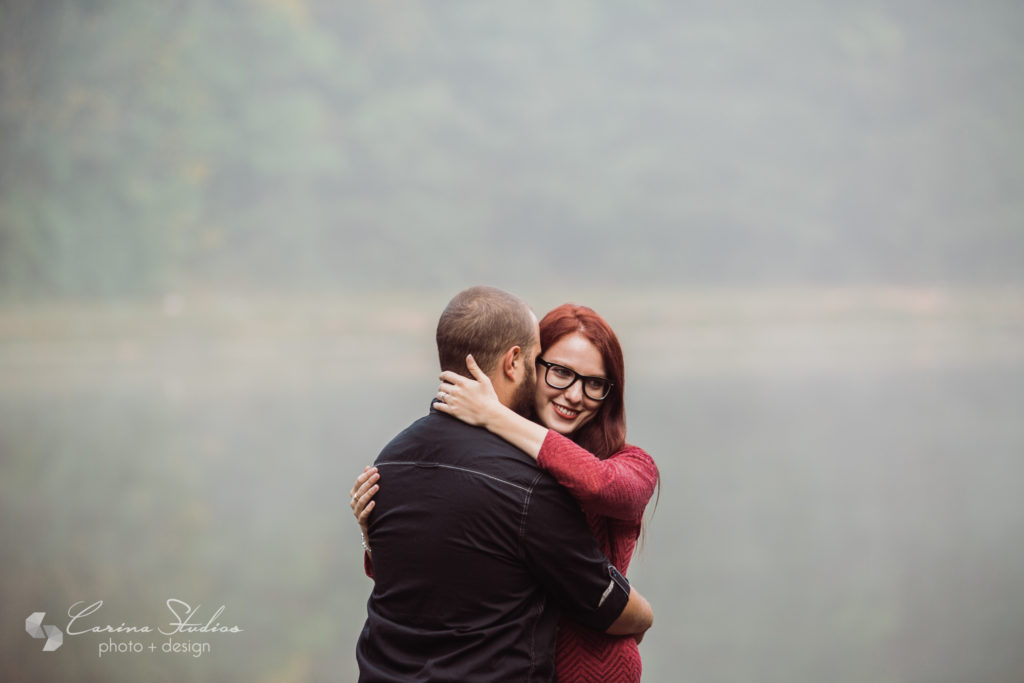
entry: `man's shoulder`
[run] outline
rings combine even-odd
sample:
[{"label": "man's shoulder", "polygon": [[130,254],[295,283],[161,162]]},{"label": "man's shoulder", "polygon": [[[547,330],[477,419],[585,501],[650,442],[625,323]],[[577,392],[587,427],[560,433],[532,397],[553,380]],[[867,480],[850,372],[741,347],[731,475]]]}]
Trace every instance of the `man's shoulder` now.
[{"label": "man's shoulder", "polygon": [[432,411],[408,426],[388,443],[381,452],[378,460],[392,460],[398,457],[407,458],[471,458],[476,462],[494,465],[514,463],[521,467],[542,472],[536,462],[520,449],[483,428],[470,425],[437,411]]}]

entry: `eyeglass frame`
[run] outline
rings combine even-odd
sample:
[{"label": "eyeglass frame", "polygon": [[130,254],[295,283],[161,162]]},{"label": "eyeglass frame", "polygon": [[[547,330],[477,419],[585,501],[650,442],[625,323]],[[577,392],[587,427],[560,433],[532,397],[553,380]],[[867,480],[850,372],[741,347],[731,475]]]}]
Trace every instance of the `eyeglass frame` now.
[{"label": "eyeglass frame", "polygon": [[[581,381],[581,387],[583,395],[587,398],[594,401],[604,401],[610,394],[615,383],[605,377],[593,376],[585,376],[564,365],[547,361],[538,355],[535,360],[535,363],[545,366],[544,379],[545,383],[550,387],[562,391],[567,390],[573,386],[577,381]],[[554,386],[548,378],[548,373],[552,367],[559,367],[573,374],[573,380],[563,387]],[[594,398],[586,391],[586,380],[599,380],[607,384],[607,390],[604,396],[600,398]]]}]

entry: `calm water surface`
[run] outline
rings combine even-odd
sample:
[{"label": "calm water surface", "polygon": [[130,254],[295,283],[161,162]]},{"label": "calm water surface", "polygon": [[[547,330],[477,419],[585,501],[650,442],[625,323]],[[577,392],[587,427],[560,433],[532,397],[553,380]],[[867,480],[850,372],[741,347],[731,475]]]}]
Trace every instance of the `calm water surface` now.
[{"label": "calm water surface", "polygon": [[[627,355],[629,436],[652,453],[662,470],[662,492],[631,576],[656,607],[656,625],[642,645],[647,681],[1020,682],[1024,674],[1024,348],[1022,296],[896,291],[742,295],[735,293],[665,293],[607,297],[606,315],[621,333]],[[441,302],[394,298],[368,312],[352,301],[291,306],[268,302],[217,301],[194,307],[8,310],[0,318],[0,473],[4,620],[0,676],[6,680],[354,681],[353,649],[371,584],[362,574],[358,536],[346,503],[351,480],[395,432],[425,412],[435,386],[433,327]],[[22,628],[26,615],[45,610],[45,623],[65,624],[70,604],[104,600],[97,624],[170,624],[169,597],[190,603],[203,624],[224,604],[219,623],[244,628],[240,634],[174,635],[179,642],[210,642],[202,656],[147,651],[98,656],[102,643],[132,639],[123,633],[67,636],[61,650],[46,653]]]}]

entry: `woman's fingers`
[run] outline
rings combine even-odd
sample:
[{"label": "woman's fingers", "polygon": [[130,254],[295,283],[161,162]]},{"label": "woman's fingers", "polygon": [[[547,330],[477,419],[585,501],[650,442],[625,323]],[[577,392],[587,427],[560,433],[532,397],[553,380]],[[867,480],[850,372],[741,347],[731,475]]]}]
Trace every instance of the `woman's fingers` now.
[{"label": "woman's fingers", "polygon": [[455,372],[446,370],[441,373],[439,377],[442,383],[456,386],[463,382],[472,381],[467,378]]},{"label": "woman's fingers", "polygon": [[353,497],[355,503],[364,497],[369,493],[372,498],[372,494],[378,489],[377,483],[380,477],[376,473],[362,484]]},{"label": "woman's fingers", "polygon": [[375,505],[375,501],[370,500],[365,507],[356,514],[356,518],[360,526],[365,526],[368,520],[369,515]]},{"label": "woman's fingers", "polygon": [[380,478],[379,473],[376,468],[368,468],[357,480],[357,485],[350,493],[350,506],[357,519],[365,518],[373,504],[371,500],[373,496],[379,489],[378,482]]},{"label": "woman's fingers", "polygon": [[357,478],[349,493],[350,499],[354,499],[356,497],[356,493],[359,488],[372,474],[375,469],[370,466],[366,466],[361,474]]},{"label": "woman's fingers", "polygon": [[471,353],[466,358],[467,367],[474,378],[482,383],[489,382],[489,378],[482,370],[476,362]]},{"label": "woman's fingers", "polygon": [[365,522],[368,517],[370,511],[376,502],[371,499],[379,489],[379,486],[373,485],[365,492],[353,500],[351,504],[354,516],[361,524]]},{"label": "woman's fingers", "polygon": [[436,396],[438,402],[443,405],[442,410],[447,413],[451,406],[449,403],[454,393],[457,389],[457,386],[446,381],[442,381],[438,389]]},{"label": "woman's fingers", "polygon": [[361,474],[356,479],[353,486],[349,491],[350,499],[355,499],[357,495],[357,492],[365,481],[373,474],[371,467],[367,466]]},{"label": "woman's fingers", "polygon": [[353,497],[357,500],[361,498],[372,490],[375,490],[377,481],[378,482],[380,478],[379,473],[374,469],[356,491]]}]

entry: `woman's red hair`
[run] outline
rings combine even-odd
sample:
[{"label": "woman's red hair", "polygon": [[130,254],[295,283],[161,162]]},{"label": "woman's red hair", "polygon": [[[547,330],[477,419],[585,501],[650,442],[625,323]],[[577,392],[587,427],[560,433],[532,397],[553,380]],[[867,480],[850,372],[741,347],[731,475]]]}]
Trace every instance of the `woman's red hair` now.
[{"label": "woman's red hair", "polygon": [[542,352],[565,336],[577,332],[583,335],[600,351],[605,367],[605,376],[614,384],[595,417],[570,436],[572,440],[601,459],[605,459],[624,448],[626,430],[624,400],[624,386],[625,374],[623,354],[619,341],[607,322],[593,310],[584,306],[567,303],[549,311],[540,322],[540,344]]}]

